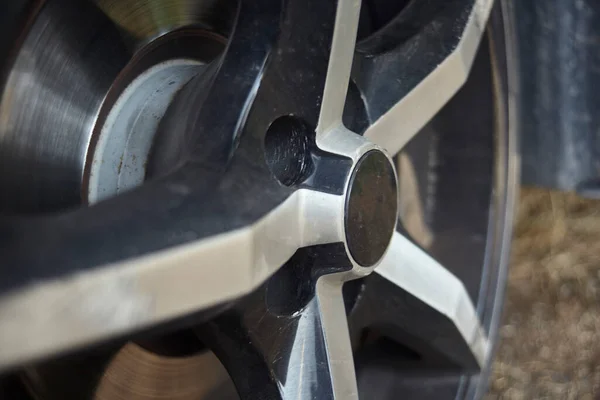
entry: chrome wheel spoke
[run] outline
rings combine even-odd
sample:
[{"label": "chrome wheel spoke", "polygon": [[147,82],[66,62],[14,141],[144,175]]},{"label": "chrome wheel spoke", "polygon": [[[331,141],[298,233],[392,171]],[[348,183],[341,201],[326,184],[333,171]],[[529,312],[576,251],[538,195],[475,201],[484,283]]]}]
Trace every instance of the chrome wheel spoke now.
[{"label": "chrome wheel spoke", "polygon": [[361,0],[338,0],[331,47],[320,115],[316,131],[318,141],[320,136],[341,125],[352,65],[358,28]]},{"label": "chrome wheel spoke", "polygon": [[484,365],[489,349],[487,337],[481,326],[477,313],[462,282],[421,249],[397,231],[394,235],[388,252],[367,285],[366,293],[356,317],[364,326],[382,327],[379,334],[404,343],[417,354],[420,362],[446,368],[452,368],[461,373],[475,372]]},{"label": "chrome wheel spoke", "polygon": [[357,399],[357,392],[352,351],[347,327],[346,312],[341,290],[342,282],[337,274],[318,276],[336,264],[322,263],[321,251],[329,252],[333,249],[316,248],[300,250],[285,266],[254,294],[242,300],[233,309],[218,317],[199,329],[200,337],[214,348],[232,377],[242,399]]},{"label": "chrome wheel spoke", "polygon": [[[493,0],[476,0],[470,5],[464,5],[463,10],[453,9],[439,11],[439,16],[430,23],[437,24],[435,29],[426,27],[427,31],[417,38],[410,39],[399,47],[384,54],[363,60],[360,68],[372,72],[376,71],[383,77],[379,83],[375,74],[375,82],[369,81],[370,89],[366,96],[378,99],[369,111],[374,120],[372,125],[365,131],[365,136],[394,155],[399,152],[414,135],[449,101],[465,82],[468,76],[493,5]],[[395,81],[385,78],[389,70],[400,70],[400,76],[396,76]],[[468,18],[461,17],[451,12],[468,12]],[[434,54],[433,58],[423,58],[428,51]],[[461,35],[451,34],[459,30]],[[360,75],[357,79],[360,87]],[[413,57],[415,51],[420,52]]]},{"label": "chrome wheel spoke", "polygon": [[356,384],[355,370],[346,316],[346,309],[342,292],[342,283],[336,276],[325,276],[317,281],[316,290],[321,322],[321,327],[326,347],[326,357],[329,367],[333,399],[358,399],[358,394]]},{"label": "chrome wheel spoke", "polygon": [[[246,188],[243,195],[261,199],[261,206],[274,207],[265,214],[238,194],[230,193],[221,185],[206,200],[184,192],[186,187],[182,182],[161,184],[162,191],[150,186],[91,208],[52,218],[36,221],[21,233],[15,232],[3,250],[4,293],[0,298],[0,317],[2,324],[0,367],[65,349],[76,347],[164,321],[244,295],[254,289],[281,266],[299,247],[338,241],[343,205],[339,196],[302,189],[290,195],[275,186],[260,186],[260,181],[251,181],[246,174],[240,173],[236,182]],[[34,252],[21,251],[27,243],[36,243]],[[20,274],[8,274],[11,268],[20,268]],[[149,192],[156,196],[153,201],[148,199]],[[269,197],[262,194],[264,189],[269,189]],[[199,281],[207,288],[198,290]],[[29,344],[25,347],[20,346],[24,339]],[[52,234],[56,240],[46,240]]]}]

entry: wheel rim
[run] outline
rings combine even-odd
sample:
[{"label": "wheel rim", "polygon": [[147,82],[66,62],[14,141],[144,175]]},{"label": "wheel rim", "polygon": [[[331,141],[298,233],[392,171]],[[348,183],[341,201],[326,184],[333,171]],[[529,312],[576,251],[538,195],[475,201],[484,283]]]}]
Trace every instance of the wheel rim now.
[{"label": "wheel rim", "polygon": [[[182,57],[170,44],[168,54],[142,63],[144,68],[126,67],[126,57],[118,56],[97,96],[81,91],[91,111],[54,137],[57,127],[42,124],[53,95],[32,104],[24,72],[41,64],[27,64],[28,51],[48,58],[39,47],[28,50],[28,35],[13,52],[0,109],[0,148],[5,171],[15,171],[26,157],[22,173],[3,173],[4,198],[2,257],[14,272],[1,281],[0,314],[0,368],[13,367],[116,338],[157,325],[191,329],[224,363],[242,398],[345,398],[394,396],[392,381],[413,374],[421,383],[399,385],[410,396],[480,396],[483,387],[476,377],[489,363],[503,284],[516,169],[514,135],[508,120],[504,42],[500,4],[492,11],[492,1],[429,6],[426,2],[409,1],[400,14],[355,45],[360,17],[360,1],[261,1],[229,3],[225,17],[208,22],[196,16],[209,14],[217,2],[174,1],[186,11],[134,31],[110,1],[88,6],[118,28],[108,42],[135,49],[133,59],[171,34],[191,29],[209,30],[178,49],[194,48],[171,73],[181,82],[146,112],[152,87],[162,87],[150,78],[150,86],[137,84],[136,78]],[[489,202],[466,211],[477,199],[459,194],[454,207],[406,201],[406,192],[419,193],[419,160],[423,158],[415,134],[438,129],[467,103],[469,84],[443,109],[467,80],[490,13],[491,89],[499,99],[488,105],[486,123],[496,129],[496,143],[486,135],[487,166],[481,173]],[[478,228],[468,232],[481,237],[460,242],[439,215],[476,216]],[[66,153],[66,174],[32,174],[43,166],[47,140]],[[141,156],[144,171],[119,189],[124,153]],[[391,336],[401,347],[402,365],[382,368],[380,353]],[[28,28],[29,35],[60,20],[42,23],[44,12],[66,6],[56,1],[46,3]],[[106,185],[117,187],[108,194],[116,196],[89,207],[76,207]],[[473,264],[477,258],[484,267],[456,269],[435,259]],[[96,156],[99,143],[117,143],[111,157]],[[71,93],[67,74],[60,73],[55,84]],[[111,167],[102,175],[92,167],[106,160]],[[209,65],[186,75],[182,69],[212,61]],[[140,132],[142,142],[115,133]],[[398,211],[399,203],[402,225],[392,234]],[[135,125],[151,114],[157,123]],[[466,146],[452,140],[452,155]],[[421,372],[443,378],[424,381]],[[422,220],[429,213],[436,214],[434,222]],[[396,180],[395,163],[400,164],[400,181]],[[146,87],[139,95],[128,87]],[[352,354],[357,357],[358,386]],[[376,356],[364,354],[368,343]],[[70,95],[68,104],[78,104],[77,97]],[[456,165],[474,160],[463,156]],[[197,43],[207,51],[198,56]],[[229,37],[225,51],[222,38]]]}]

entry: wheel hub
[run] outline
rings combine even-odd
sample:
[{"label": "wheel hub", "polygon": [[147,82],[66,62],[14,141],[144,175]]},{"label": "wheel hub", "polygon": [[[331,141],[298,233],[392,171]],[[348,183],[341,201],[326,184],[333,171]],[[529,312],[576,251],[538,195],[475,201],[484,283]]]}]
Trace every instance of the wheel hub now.
[{"label": "wheel hub", "polygon": [[101,128],[91,156],[87,186],[87,202],[92,204],[136,187],[142,184],[146,176],[146,168],[153,140],[161,120],[176,93],[205,67],[201,63],[193,60],[180,59],[167,61],[153,66],[134,79],[121,94],[109,112]]},{"label": "wheel hub", "polygon": [[374,266],[383,256],[389,244],[396,225],[398,200],[397,193],[396,172],[388,157],[380,151],[372,150],[362,156],[352,173],[346,203],[345,227],[347,244],[350,254],[360,266]]}]

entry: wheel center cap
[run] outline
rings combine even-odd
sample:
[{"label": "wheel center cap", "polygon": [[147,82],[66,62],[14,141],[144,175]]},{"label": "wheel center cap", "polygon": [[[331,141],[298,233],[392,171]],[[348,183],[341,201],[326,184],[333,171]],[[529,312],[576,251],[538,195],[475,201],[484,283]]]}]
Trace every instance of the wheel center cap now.
[{"label": "wheel center cap", "polygon": [[347,192],[344,223],[347,246],[351,256],[357,264],[363,267],[370,267],[376,265],[387,249],[396,226],[398,205],[397,181],[395,170],[389,158],[382,152],[378,150],[370,150],[359,159],[351,175]]}]

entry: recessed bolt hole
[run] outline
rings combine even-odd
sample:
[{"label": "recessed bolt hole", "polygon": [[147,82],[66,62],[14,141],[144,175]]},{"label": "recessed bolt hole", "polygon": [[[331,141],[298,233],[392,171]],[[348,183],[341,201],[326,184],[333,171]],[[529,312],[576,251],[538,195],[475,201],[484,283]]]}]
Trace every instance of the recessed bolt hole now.
[{"label": "recessed bolt hole", "polygon": [[265,138],[265,153],[267,162],[273,174],[283,185],[290,186],[300,183],[307,177],[312,168],[312,161],[310,150],[313,134],[313,129],[300,119],[294,116],[284,116],[277,119],[270,125]]}]

